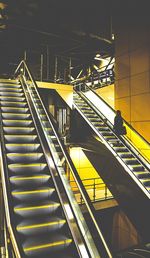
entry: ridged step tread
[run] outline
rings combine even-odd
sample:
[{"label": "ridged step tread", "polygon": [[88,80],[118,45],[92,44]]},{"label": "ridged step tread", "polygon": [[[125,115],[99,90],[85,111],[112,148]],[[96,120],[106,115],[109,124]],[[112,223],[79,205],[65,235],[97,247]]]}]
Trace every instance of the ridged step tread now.
[{"label": "ridged step tread", "polygon": [[38,150],[40,148],[40,144],[39,143],[35,144],[34,143],[32,144],[33,143],[29,144],[19,144],[15,143],[17,144],[6,144],[5,146],[7,151],[12,152],[12,151],[24,153],[25,152],[30,152],[28,151],[33,152],[34,152]]},{"label": "ridged step tread", "polygon": [[8,160],[12,162],[33,162],[40,161],[43,157],[44,156],[43,153],[35,152],[36,153],[31,152],[33,153],[8,153],[7,156]]},{"label": "ridged step tread", "polygon": [[23,102],[23,101],[18,102],[12,101],[14,102],[6,101],[0,101],[0,105],[3,106],[7,106],[11,107],[9,106],[15,107],[13,106],[18,107],[25,107],[27,104],[27,102]]},{"label": "ridged step tread", "polygon": [[10,135],[4,135],[5,140],[9,141],[7,142],[12,142],[12,143],[17,142],[26,143],[24,142],[28,143],[30,142],[30,143],[35,141],[37,139],[37,135],[36,134],[34,135],[12,135],[8,134]]},{"label": "ridged step tread", "polygon": [[11,193],[13,197],[13,198],[23,201],[31,201],[32,199],[32,202],[37,200],[39,201],[40,200],[47,199],[55,192],[55,188],[49,187],[43,187],[39,188],[30,190],[32,189],[17,189],[12,191]]},{"label": "ridged step tread", "polygon": [[59,230],[65,225],[66,221],[67,220],[57,217],[48,218],[46,217],[47,218],[35,219],[25,220],[17,225],[17,228],[16,228],[18,232],[24,235],[37,235],[45,233],[57,231]]},{"label": "ridged step tread", "polygon": [[15,164],[12,164],[8,165],[9,172],[10,171],[14,173],[27,173],[25,174],[29,173],[27,174],[34,173],[38,173],[42,171],[45,171],[46,167],[47,169],[47,164],[45,163],[34,163],[26,164],[19,163]]},{"label": "ridged step tread", "polygon": [[53,254],[52,253],[59,250],[64,250],[72,243],[72,239],[68,238],[67,237],[62,235],[63,236],[58,235],[54,235],[50,237],[43,237],[42,239],[39,237],[29,239],[23,244],[23,248],[25,253],[27,256],[38,255],[45,253],[45,254],[49,253]]},{"label": "ridged step tread", "polygon": [[37,175],[31,175],[33,176],[28,175],[22,176],[24,175],[20,176],[11,176],[10,178],[10,182],[12,185],[20,187],[21,186],[31,186],[35,185],[36,186],[40,186],[45,183],[48,182],[51,177],[50,176],[50,175],[38,173]]},{"label": "ridged step tread", "polygon": [[43,216],[44,215],[48,215],[52,214],[57,211],[57,210],[60,206],[60,203],[58,202],[50,201],[46,201],[41,203],[40,202],[36,203],[23,203],[15,206],[14,208],[14,212],[24,218],[30,218],[34,216],[35,217]]}]

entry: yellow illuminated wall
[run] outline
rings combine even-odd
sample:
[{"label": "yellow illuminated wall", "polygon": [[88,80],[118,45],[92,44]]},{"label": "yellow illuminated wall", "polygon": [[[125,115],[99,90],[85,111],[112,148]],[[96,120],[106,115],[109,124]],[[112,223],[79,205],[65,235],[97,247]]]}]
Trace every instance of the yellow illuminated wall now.
[{"label": "yellow illuminated wall", "polygon": [[90,162],[87,158],[83,151],[80,147],[72,147],[74,148],[70,148],[70,155],[77,170],[79,175],[82,180],[90,178],[98,178],[99,176],[97,172],[94,168]]},{"label": "yellow illuminated wall", "polygon": [[68,105],[72,110],[73,100],[73,87],[72,85],[62,84],[52,83],[46,82],[42,82],[38,81],[36,82],[39,88],[51,89],[55,89],[58,93]]},{"label": "yellow illuminated wall", "polygon": [[96,88],[96,93],[101,97],[113,108],[114,108],[114,84],[110,85],[106,87],[104,87],[97,89]]},{"label": "yellow illuminated wall", "polygon": [[[150,143],[150,64],[149,60],[150,54],[150,46],[148,40],[150,37],[150,32],[147,27],[142,17],[135,16],[135,21],[129,17],[127,22],[126,17],[119,16],[119,21],[116,16],[114,23],[115,31],[115,74],[116,78],[115,83],[115,109],[120,109],[124,118]],[[150,156],[150,149],[145,145],[141,142],[139,142],[140,148]],[[130,135],[132,141],[134,142],[139,140],[133,132]]]}]

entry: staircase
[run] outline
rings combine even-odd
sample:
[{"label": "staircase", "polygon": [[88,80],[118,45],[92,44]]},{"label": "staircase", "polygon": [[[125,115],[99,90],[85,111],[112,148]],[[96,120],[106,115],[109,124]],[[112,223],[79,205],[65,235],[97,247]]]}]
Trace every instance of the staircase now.
[{"label": "staircase", "polygon": [[[1,139],[3,143],[3,152],[5,152],[5,164],[8,181],[6,185],[10,192],[9,201],[9,205],[11,205],[11,218],[18,245],[21,252],[21,257],[30,257],[30,256],[39,258],[44,257],[50,257],[57,258],[61,256],[63,258],[73,258],[80,257],[75,246],[62,206],[48,167],[32,117],[25,94],[21,85],[20,84],[6,83],[0,83],[0,98],[1,120],[2,127],[1,128]],[[45,123],[45,128],[51,132],[51,129],[46,127],[46,120]]]}]

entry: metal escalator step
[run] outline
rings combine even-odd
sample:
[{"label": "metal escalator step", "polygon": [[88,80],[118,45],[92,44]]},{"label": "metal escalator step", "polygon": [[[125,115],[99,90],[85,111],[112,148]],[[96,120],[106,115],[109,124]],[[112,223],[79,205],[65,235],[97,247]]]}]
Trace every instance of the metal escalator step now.
[{"label": "metal escalator step", "polygon": [[110,140],[115,140],[116,138],[116,136],[114,135],[106,135],[108,136],[104,135],[103,137],[107,140],[109,141]]},{"label": "metal escalator step", "polygon": [[123,158],[123,161],[127,164],[132,165],[136,165],[137,164],[138,166],[139,163],[137,159],[135,158]]},{"label": "metal escalator step", "polygon": [[19,87],[2,87],[1,85],[0,90],[0,95],[2,90],[3,93],[4,91],[7,92],[22,92],[22,89]]},{"label": "metal escalator step", "polygon": [[122,152],[118,152],[118,155],[122,157],[123,158],[132,158],[133,157],[132,153]]},{"label": "metal escalator step", "polygon": [[29,173],[27,174],[34,173],[38,173],[42,171],[44,172],[47,167],[47,164],[45,163],[36,163],[24,164],[19,163],[15,164],[12,164],[8,165],[9,172],[10,171],[14,173]]},{"label": "metal escalator step", "polygon": [[2,113],[2,118],[13,119],[14,118],[21,119],[25,119],[25,118],[27,119],[32,116],[31,115],[30,113],[23,114],[25,113],[19,113],[21,114],[15,113]]},{"label": "metal escalator step", "polygon": [[0,101],[0,105],[3,106],[14,106],[18,107],[16,106],[21,107],[25,107],[27,104],[27,102],[19,101],[21,102],[17,102],[13,101],[15,102],[5,101]]},{"label": "metal escalator step", "polygon": [[17,143],[19,142],[23,143],[27,142],[25,143],[33,142],[37,139],[37,135],[4,135],[4,138],[9,142],[14,142],[12,143],[17,142]]},{"label": "metal escalator step", "polygon": [[115,151],[119,154],[121,152],[125,152],[130,153],[128,149],[127,148],[123,146],[118,146],[120,147],[113,147]]},{"label": "metal escalator step", "polygon": [[39,174],[38,172],[38,175],[29,176],[25,175],[27,176],[11,176],[10,179],[11,184],[17,186],[32,186],[34,183],[34,186],[40,186],[45,183],[51,178],[50,175],[44,174]]},{"label": "metal escalator step", "polygon": [[22,217],[26,218],[42,216],[48,215],[52,214],[57,211],[60,206],[60,203],[56,202],[48,202],[49,201],[45,202],[39,203],[37,205],[28,203],[24,204],[23,203],[14,207],[14,212]]},{"label": "metal escalator step", "polygon": [[0,100],[2,101],[6,101],[6,100],[10,101],[10,99],[12,103],[12,101],[19,102],[24,102],[25,101],[25,97],[21,97],[7,96],[0,96]]},{"label": "metal escalator step", "polygon": [[4,83],[0,83],[0,87],[5,87],[5,88],[9,87],[16,88],[20,88],[21,86],[19,83],[18,85],[16,81],[15,85],[14,83],[10,83],[9,81],[9,83],[3,82]]},{"label": "metal escalator step", "polygon": [[6,107],[1,107],[2,112],[9,112],[7,113],[12,112],[14,112],[17,113],[15,112],[20,113],[27,113],[28,110],[29,112],[29,108],[19,107],[12,107],[6,106],[8,107],[4,106]]},{"label": "metal escalator step", "polygon": [[34,144],[7,144],[5,145],[6,149],[6,150],[12,152],[12,151],[19,152],[23,152],[21,153],[27,152],[31,152],[36,151],[40,148],[40,144],[36,144],[32,143]]},{"label": "metal escalator step", "polygon": [[135,171],[144,171],[145,169],[142,165],[138,164],[140,165],[129,165],[132,170]]},{"label": "metal escalator step", "polygon": [[101,134],[106,137],[109,136],[107,137],[112,136],[114,137],[114,134],[110,131],[100,131]]},{"label": "metal escalator step", "polygon": [[60,250],[64,250],[68,247],[69,247],[72,242],[72,239],[66,237],[59,234],[60,235],[55,235],[47,237],[40,238],[40,236],[35,238],[28,239],[23,245],[23,247],[24,251],[27,256],[40,255],[41,253],[41,255],[49,253],[51,253],[55,252],[55,253]]},{"label": "metal escalator step", "polygon": [[4,125],[9,126],[19,126],[17,125],[21,126],[21,125],[25,126],[29,126],[34,122],[31,120],[21,120],[23,119],[19,120],[11,119],[12,120],[3,119],[3,125],[6,126]]},{"label": "metal escalator step", "polygon": [[134,173],[139,179],[146,178],[144,177],[150,178],[150,173],[147,171],[134,171]]},{"label": "metal escalator step", "polygon": [[143,178],[139,180],[142,182],[142,183],[150,186],[150,178]]},{"label": "metal escalator step", "polygon": [[8,153],[7,156],[8,160],[12,162],[26,162],[24,163],[29,162],[27,163],[32,162],[40,162],[44,155],[42,154],[44,153]]},{"label": "metal escalator step", "polygon": [[28,236],[41,234],[51,232],[55,232],[59,230],[65,225],[66,221],[67,220],[57,217],[51,217],[53,218],[49,218],[35,219],[35,218],[31,220],[25,220],[17,225],[17,228],[16,228],[18,232],[24,235],[28,235]]},{"label": "metal escalator step", "polygon": [[33,127],[16,127],[18,126],[14,127],[6,126],[8,127],[3,127],[4,131],[4,133],[6,133],[11,134],[9,133],[14,134],[24,134],[24,133],[28,134],[32,134],[35,130],[35,128]]},{"label": "metal escalator step", "polygon": [[43,200],[47,199],[55,192],[55,188],[49,187],[41,187],[43,188],[38,188],[33,190],[27,189],[28,190],[21,189],[17,189],[12,191],[11,193],[13,197],[13,198],[23,201],[30,201],[32,202],[37,200],[40,201],[38,200]]},{"label": "metal escalator step", "polygon": [[7,96],[11,97],[9,96],[18,97],[23,97],[24,95],[24,93],[22,92],[17,93],[19,92],[14,92],[10,91],[12,92],[4,91],[2,92],[0,92],[0,96]]}]

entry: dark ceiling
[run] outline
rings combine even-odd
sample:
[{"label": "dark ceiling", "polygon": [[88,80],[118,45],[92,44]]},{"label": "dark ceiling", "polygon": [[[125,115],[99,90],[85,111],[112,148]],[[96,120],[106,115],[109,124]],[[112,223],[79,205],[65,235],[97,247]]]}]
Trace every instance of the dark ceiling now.
[{"label": "dark ceiling", "polygon": [[0,65],[1,63],[0,73],[4,73],[8,65],[15,66],[24,55],[24,51],[26,50],[27,56],[27,61],[34,62],[40,62],[40,54],[44,54],[44,62],[48,54],[50,59],[54,64],[54,57],[57,56],[66,63],[69,62],[69,58],[71,57],[73,66],[77,68],[75,73],[78,73],[81,68],[87,69],[94,62],[94,56],[99,53],[104,56],[113,55],[113,43],[111,39],[112,28],[111,23],[112,10],[111,1],[107,0],[94,0],[92,1],[82,0],[17,0],[3,1],[1,0],[0,7],[0,52],[1,56]]}]

